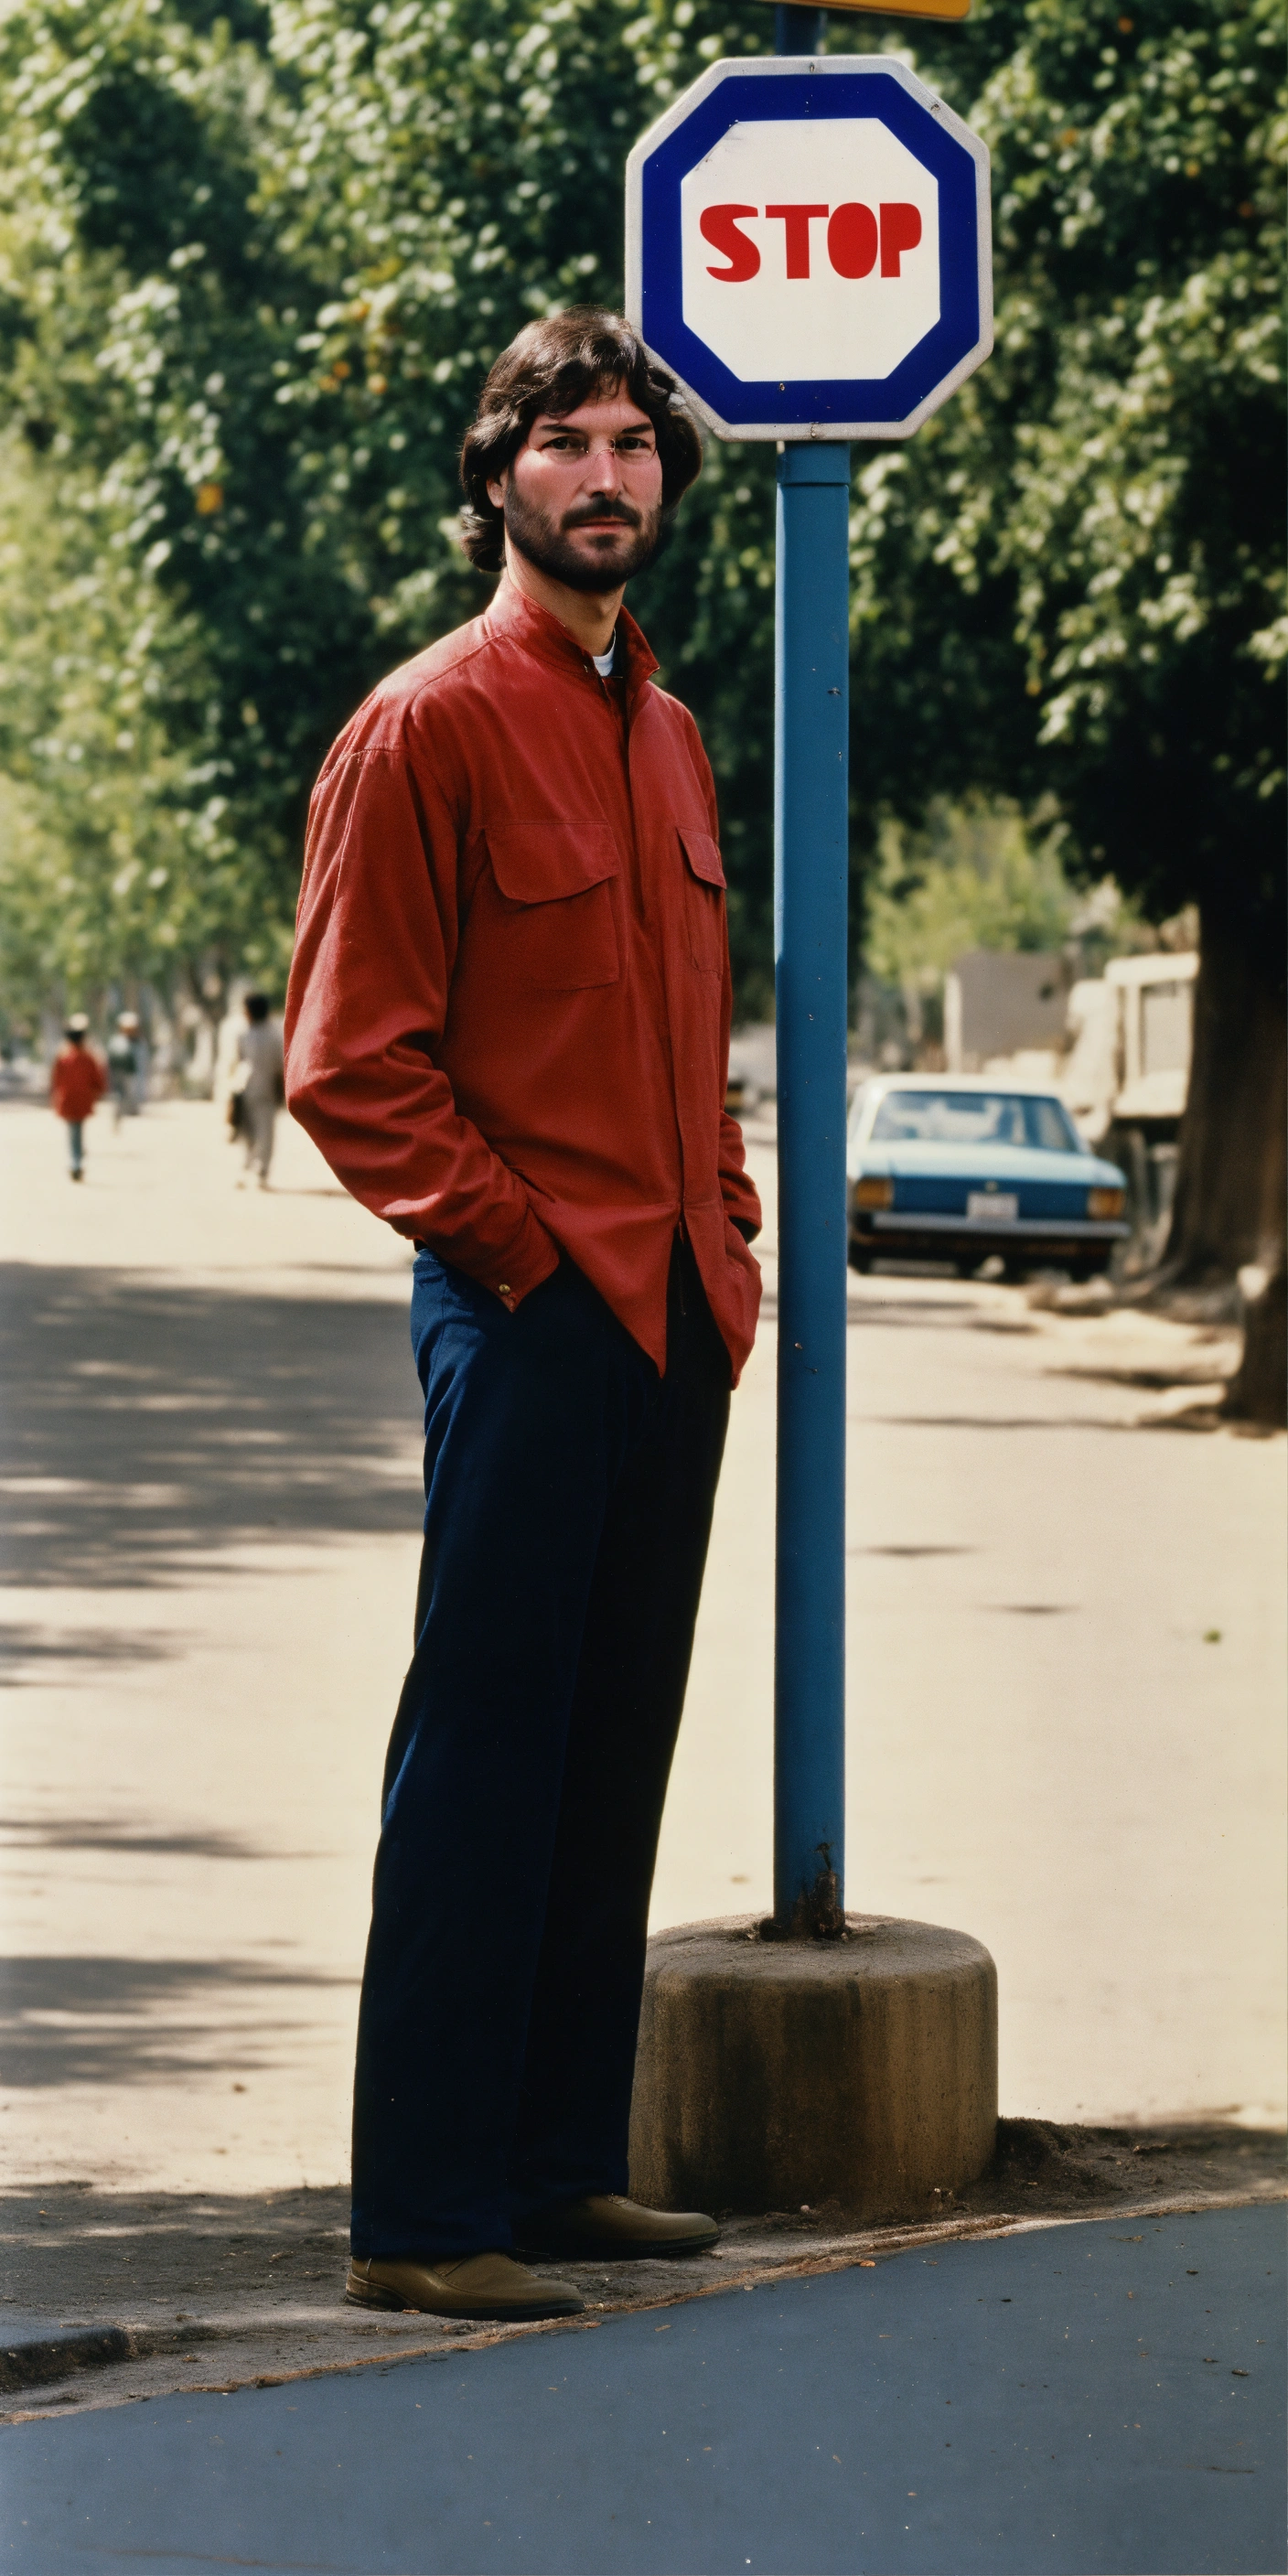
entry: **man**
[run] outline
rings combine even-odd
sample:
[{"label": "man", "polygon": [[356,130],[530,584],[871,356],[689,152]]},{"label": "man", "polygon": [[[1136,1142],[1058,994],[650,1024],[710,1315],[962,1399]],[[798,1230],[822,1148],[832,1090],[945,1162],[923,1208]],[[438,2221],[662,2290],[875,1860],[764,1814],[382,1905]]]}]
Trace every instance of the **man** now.
[{"label": "man", "polygon": [[107,1075],[96,1054],[86,1045],[89,1023],[85,1013],[71,1014],[64,1028],[65,1044],[53,1062],[50,1083],[50,1104],[67,1127],[70,1178],[75,1184],[84,1181],[84,1125],[107,1090]]},{"label": "man", "polygon": [[238,1105],[236,1130],[244,1145],[244,1168],[237,1185],[241,1187],[254,1173],[262,1190],[267,1189],[274,1146],[276,1118],[284,1093],[282,1032],[271,1019],[268,995],[252,990],[244,996],[245,1027],[237,1032],[233,1093]]},{"label": "man", "polygon": [[651,1881],[668,1772],[682,1705],[731,1388],[753,1340],[760,1272],[747,1247],[761,1220],[736,1125],[723,1112],[731,999],[714,789],[693,719],[649,681],[654,659],[622,603],[625,581],[652,559],[701,458],[696,432],[621,317],[586,308],[528,326],[492,369],[462,455],[465,549],[501,582],[486,613],[395,673],[360,710],[329,756],[314,797],[286,1024],[289,1102],[349,1189],[416,1244],[411,1333],[425,1396],[425,1538],[414,1647],[389,1749],[355,2076],[351,2299],[471,2317],[575,2313],[576,2290],[528,2271],[516,2254],[609,2259],[702,2249],[718,2234],[709,2218],[641,2210],[626,2198],[626,2141]]}]

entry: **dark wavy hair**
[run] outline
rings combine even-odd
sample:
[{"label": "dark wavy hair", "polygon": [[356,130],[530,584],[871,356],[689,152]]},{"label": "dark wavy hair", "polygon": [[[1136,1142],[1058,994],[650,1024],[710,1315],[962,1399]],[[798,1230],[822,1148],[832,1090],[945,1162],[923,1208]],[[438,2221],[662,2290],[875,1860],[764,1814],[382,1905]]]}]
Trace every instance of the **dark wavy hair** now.
[{"label": "dark wavy hair", "polygon": [[494,363],[482,390],[475,420],[465,437],[460,458],[460,479],[466,498],[460,515],[462,544],[471,563],[482,573],[500,572],[503,562],[504,515],[488,496],[487,481],[499,479],[525,441],[534,420],[544,412],[563,418],[597,393],[618,382],[653,424],[662,468],[663,514],[670,515],[702,467],[702,442],[671,375],[650,357],[626,320],[615,312],[592,306],[578,306],[528,324]]}]

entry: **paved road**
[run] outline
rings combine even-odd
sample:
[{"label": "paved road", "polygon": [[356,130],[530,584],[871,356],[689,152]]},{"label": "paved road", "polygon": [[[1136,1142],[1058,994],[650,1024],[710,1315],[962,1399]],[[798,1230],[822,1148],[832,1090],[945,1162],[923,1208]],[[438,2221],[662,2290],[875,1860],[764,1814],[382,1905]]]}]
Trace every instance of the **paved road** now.
[{"label": "paved road", "polygon": [[1077,2225],[895,2258],[866,2270],[718,2297],[468,2353],[227,2396],[178,2397],[0,2433],[5,2559],[18,2575],[143,2566],[161,2576],[216,2565],[404,2576],[724,2575],[1027,2576],[1277,2576],[1284,2563],[1283,2212],[1245,2209],[1182,2219]]},{"label": "paved road", "polygon": [[[337,2182],[345,2168],[352,2030],[383,1743],[406,1652],[417,1548],[418,1423],[405,1329],[406,1251],[337,1190],[300,1132],[284,1125],[274,1192],[241,1197],[212,1111],[174,1103],[113,1134],[95,1120],[85,1188],[67,1187],[55,1121],[37,1107],[0,1107],[6,1246],[8,1572],[2,1611],[11,1688],[4,1742],[6,2029],[0,2115],[15,2175],[224,2194]],[[851,1902],[961,1925],[993,1949],[1002,1982],[1002,2108],[1060,2119],[1281,2114],[1283,1443],[1166,1428],[1170,1378],[1208,1378],[1228,1354],[1195,1334],[1121,1317],[1083,1323],[1032,1313],[1020,1291],[907,1276],[851,1283]],[[763,1907],[770,1891],[773,1257],[763,1337],[738,1397],[657,1888],[657,1923]],[[753,1161],[772,1181],[772,1136],[754,1130]]]}]

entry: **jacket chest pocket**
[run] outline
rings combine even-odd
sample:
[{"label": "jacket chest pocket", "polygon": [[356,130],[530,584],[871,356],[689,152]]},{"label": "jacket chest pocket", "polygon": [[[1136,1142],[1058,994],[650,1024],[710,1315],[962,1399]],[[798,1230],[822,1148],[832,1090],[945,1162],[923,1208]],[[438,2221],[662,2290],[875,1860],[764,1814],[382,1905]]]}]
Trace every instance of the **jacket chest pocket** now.
[{"label": "jacket chest pocket", "polygon": [[575,991],[614,983],[620,972],[612,887],[619,871],[618,849],[611,828],[604,824],[553,822],[488,826],[485,837],[496,891],[495,949],[497,980],[529,989]]},{"label": "jacket chest pocket", "polygon": [[718,846],[712,835],[682,827],[679,836],[686,861],[684,891],[692,962],[700,971],[718,975],[723,974],[726,952],[725,897],[726,882]]}]

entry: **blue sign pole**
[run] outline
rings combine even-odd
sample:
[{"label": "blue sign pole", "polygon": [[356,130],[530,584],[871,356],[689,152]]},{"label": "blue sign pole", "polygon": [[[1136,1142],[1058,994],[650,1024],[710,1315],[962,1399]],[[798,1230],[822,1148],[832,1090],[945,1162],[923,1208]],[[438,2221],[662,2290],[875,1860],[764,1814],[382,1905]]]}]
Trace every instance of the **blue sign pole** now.
[{"label": "blue sign pole", "polygon": [[780,55],[816,56],[823,51],[826,27],[826,10],[799,4],[799,0],[775,0],[775,54]]},{"label": "blue sign pole", "polygon": [[775,1922],[780,1934],[833,1934],[843,1927],[844,1765],[845,1406],[847,1273],[845,1163],[847,1045],[849,450],[843,443],[792,443],[779,454],[777,510],[775,897],[779,1207],[778,1421],[775,1699]]},{"label": "blue sign pole", "polygon": [[[775,1930],[804,1937],[843,1930],[846,1228],[848,511],[849,441],[909,437],[988,355],[992,339],[987,148],[896,56],[830,57],[823,51],[825,12],[778,0],[777,60],[744,56],[711,65],[635,145],[627,165],[627,312],[649,347],[677,374],[717,436],[777,440],[776,926],[780,1209],[775,1734]],[[855,299],[837,304],[839,278],[854,278]],[[778,283],[796,278],[785,308]]]}]

